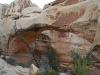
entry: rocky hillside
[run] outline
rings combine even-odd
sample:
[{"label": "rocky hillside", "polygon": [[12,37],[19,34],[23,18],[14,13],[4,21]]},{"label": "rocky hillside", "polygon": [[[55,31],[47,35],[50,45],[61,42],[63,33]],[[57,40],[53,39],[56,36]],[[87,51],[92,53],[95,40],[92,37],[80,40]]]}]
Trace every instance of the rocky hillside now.
[{"label": "rocky hillside", "polygon": [[[4,51],[9,51],[9,54],[13,54],[17,56],[16,53],[27,53],[28,49],[27,45],[23,42],[20,36],[15,33],[18,33],[24,38],[25,42],[31,46],[34,46],[34,42],[37,43],[37,49],[38,53],[44,50],[44,46],[49,42],[54,49],[56,49],[59,55],[59,58],[62,63],[66,63],[71,61],[71,59],[68,54],[69,51],[74,50],[78,52],[83,55],[85,54],[95,47],[96,45],[100,45],[100,25],[99,27],[100,21],[100,0],[57,0],[48,4],[47,3],[44,7],[44,9],[40,9],[36,4],[34,4],[29,0],[15,0],[15,1],[10,4],[11,5],[0,4],[0,47]],[[97,58],[99,59],[100,57],[100,53]],[[94,55],[97,55],[97,52],[95,52]]]},{"label": "rocky hillside", "polygon": [[0,75],[29,75],[29,69],[28,68],[24,68],[20,66],[16,66],[16,67],[6,63],[5,61],[0,58]]}]

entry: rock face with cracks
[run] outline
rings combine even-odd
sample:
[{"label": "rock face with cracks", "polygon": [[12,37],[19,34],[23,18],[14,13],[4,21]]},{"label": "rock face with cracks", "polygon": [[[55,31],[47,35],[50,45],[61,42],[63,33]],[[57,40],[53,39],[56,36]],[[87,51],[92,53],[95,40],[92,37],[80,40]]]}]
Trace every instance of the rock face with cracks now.
[{"label": "rock face with cracks", "polygon": [[[100,0],[64,0],[60,1],[58,0],[46,5],[44,8],[44,10],[42,10],[34,4],[29,0],[22,0],[20,3],[20,0],[16,0],[10,4],[7,8],[5,15],[5,17],[0,20],[0,42],[1,42],[0,46],[4,51],[9,50],[9,54],[19,53],[28,51],[28,48],[25,43],[23,43],[21,39],[18,34],[17,36],[15,33],[15,29],[20,32],[20,34],[29,45],[30,45],[36,41],[37,43],[37,38],[41,33],[45,35],[45,36],[42,36],[42,41],[45,37],[46,35],[50,39],[46,41],[50,41],[52,47],[56,49],[58,53],[60,61],[63,63],[67,63],[71,61],[71,59],[68,54],[69,51],[74,50],[78,52],[83,55],[90,51],[90,49],[96,45],[100,45],[100,41],[99,30],[100,30],[99,26],[100,22],[99,20]],[[38,40],[38,51],[43,50],[43,47],[40,47],[41,45]],[[31,10],[30,12],[27,10]],[[40,43],[41,41],[41,39],[40,38]],[[46,43],[44,42],[42,42],[42,43]]]}]

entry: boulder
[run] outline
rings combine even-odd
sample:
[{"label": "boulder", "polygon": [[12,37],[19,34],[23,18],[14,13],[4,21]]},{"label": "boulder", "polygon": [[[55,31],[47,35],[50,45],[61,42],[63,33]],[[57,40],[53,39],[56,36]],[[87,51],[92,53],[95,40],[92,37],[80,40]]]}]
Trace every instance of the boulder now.
[{"label": "boulder", "polygon": [[8,65],[3,68],[0,72],[1,72],[1,75],[29,75],[29,69],[27,68],[23,68],[19,66],[16,66],[16,67],[8,64]]},{"label": "boulder", "polygon": [[0,58],[0,69],[1,71],[4,67],[5,66],[8,64],[3,60]]},{"label": "boulder", "polygon": [[29,71],[29,75],[37,75],[37,71],[40,70],[33,64],[32,64]]}]

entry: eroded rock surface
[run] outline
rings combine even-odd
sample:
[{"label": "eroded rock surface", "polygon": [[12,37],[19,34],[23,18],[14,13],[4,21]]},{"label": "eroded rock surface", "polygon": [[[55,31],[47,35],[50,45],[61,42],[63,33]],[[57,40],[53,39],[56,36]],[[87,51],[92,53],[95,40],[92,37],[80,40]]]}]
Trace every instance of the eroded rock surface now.
[{"label": "eroded rock surface", "polygon": [[7,64],[4,60],[0,59],[0,75],[29,75],[29,69],[28,68],[24,68],[20,66],[14,66]]},{"label": "eroded rock surface", "polygon": [[[48,36],[50,38],[51,46],[55,48],[57,51],[58,52],[60,61],[65,62],[70,62],[71,59],[70,58],[68,54],[69,51],[74,50],[79,52],[79,53],[84,55],[86,53],[90,51],[91,47],[97,44],[100,44],[99,39],[100,41],[99,30],[99,7],[100,1],[98,0],[62,0],[60,1],[58,0],[51,3],[51,6],[46,5],[48,6],[43,10],[42,10],[36,6],[37,5],[32,4],[30,0],[22,0],[20,3],[20,0],[16,0],[10,4],[6,11],[6,15],[8,15],[0,21],[0,31],[1,35],[0,36],[1,40],[1,44],[0,45],[3,50],[9,50],[9,54],[11,54],[21,52],[26,52],[28,51],[28,47],[22,41],[18,34],[17,36],[15,33],[15,26],[20,32],[20,34],[28,44],[33,44],[39,34],[44,31],[45,31],[44,34]],[[39,49],[42,49],[42,47],[39,47]],[[31,9],[33,10],[29,12],[28,10],[32,10]],[[9,15],[10,13],[13,15]],[[15,25],[16,23],[16,27]],[[48,41],[49,43],[49,40]]]}]

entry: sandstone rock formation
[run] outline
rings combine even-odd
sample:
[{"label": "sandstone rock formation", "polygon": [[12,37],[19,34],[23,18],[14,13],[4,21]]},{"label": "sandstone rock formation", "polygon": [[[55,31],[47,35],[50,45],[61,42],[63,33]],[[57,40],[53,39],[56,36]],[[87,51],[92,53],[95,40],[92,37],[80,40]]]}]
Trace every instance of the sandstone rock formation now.
[{"label": "sandstone rock formation", "polygon": [[61,4],[60,5],[64,6],[67,5],[65,6],[69,5],[76,4],[76,3],[84,1],[85,0],[73,0],[75,1],[71,0],[56,0],[53,2],[49,3],[45,5],[43,9],[45,9],[51,6],[57,5]]},{"label": "sandstone rock formation", "polygon": [[0,4],[0,19],[2,19],[5,15],[6,10],[8,5],[6,4]]},{"label": "sandstone rock formation", "polygon": [[41,11],[43,10],[37,7],[28,7],[26,8],[21,12],[24,18],[25,17],[34,17],[39,15],[39,13],[43,12]]},{"label": "sandstone rock formation", "polygon": [[[10,4],[9,7],[7,7],[6,13],[4,18],[0,20],[0,37],[1,43],[0,45],[3,50],[9,50],[9,54],[24,52],[28,52],[28,48],[25,43],[24,44],[19,36],[15,34],[15,29],[13,28],[17,28],[17,31],[19,31],[21,36],[22,36],[27,43],[30,44],[34,43],[34,40],[35,42],[38,35],[42,33],[43,31],[44,35],[48,36],[50,40],[47,41],[50,42],[51,42],[51,46],[55,48],[57,51],[59,55],[59,58],[62,63],[69,62],[71,62],[68,60],[71,60],[68,54],[69,51],[74,50],[84,55],[85,53],[89,52],[91,48],[95,46],[96,44],[100,44],[100,40],[99,31],[100,30],[99,25],[100,24],[99,19],[99,13],[100,5],[99,0],[63,0],[59,1],[59,0],[52,2],[51,6],[47,7],[49,6],[47,5],[46,9],[42,10],[35,5],[30,2],[30,0],[22,0],[20,3],[20,0],[16,0]],[[42,48],[43,47],[38,47],[38,50],[41,50]],[[32,8],[32,11],[28,12],[28,10],[31,10]],[[16,21],[16,25],[15,27],[15,23]],[[46,42],[41,42],[44,43]],[[34,9],[35,8],[37,9]],[[10,14],[12,15],[9,15]]]}]

